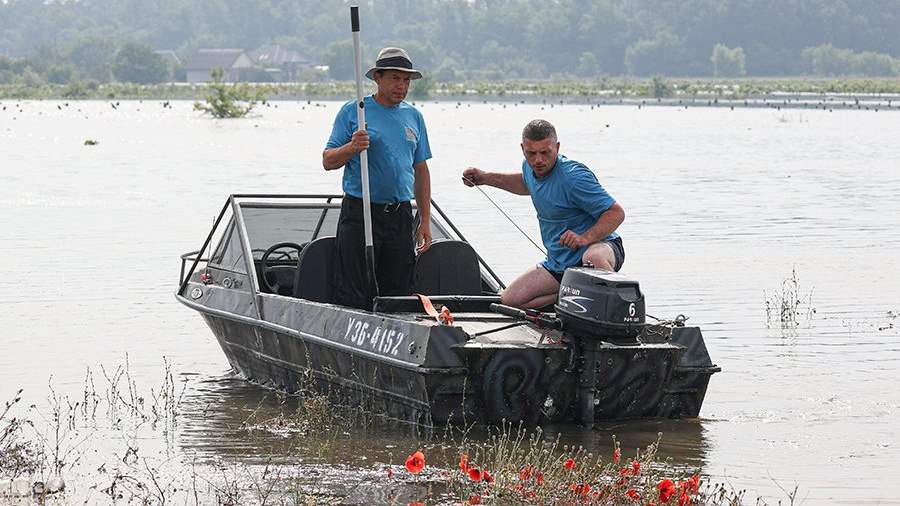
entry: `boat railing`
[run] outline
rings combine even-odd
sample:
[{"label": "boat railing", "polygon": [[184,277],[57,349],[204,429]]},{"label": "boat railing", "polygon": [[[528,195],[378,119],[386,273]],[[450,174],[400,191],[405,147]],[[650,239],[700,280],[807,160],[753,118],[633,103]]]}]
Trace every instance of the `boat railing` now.
[{"label": "boat railing", "polygon": [[[271,199],[277,201],[283,201],[291,199],[300,200],[317,200],[326,202],[317,205],[326,205],[330,207],[340,207],[333,201],[342,199],[343,195],[327,194],[231,194],[226,200],[201,248],[181,255],[181,263],[178,294],[183,293],[189,279],[197,269],[201,262],[209,263],[210,257],[203,258],[204,254],[209,255],[208,249],[223,218],[230,208],[240,224],[238,228],[243,240],[246,241],[244,226],[240,206],[246,204],[248,199]],[[468,242],[460,231],[437,204],[432,200],[432,206],[440,217],[442,222],[437,225],[447,225],[460,241]],[[506,287],[502,280],[476,250],[476,255],[480,265],[493,279],[501,289]],[[252,202],[253,206],[266,206],[266,202]],[[316,227],[316,234],[322,225],[323,217]],[[244,246],[249,249],[249,241]],[[190,269],[186,268],[190,262]],[[273,207],[279,206],[273,203]]]}]

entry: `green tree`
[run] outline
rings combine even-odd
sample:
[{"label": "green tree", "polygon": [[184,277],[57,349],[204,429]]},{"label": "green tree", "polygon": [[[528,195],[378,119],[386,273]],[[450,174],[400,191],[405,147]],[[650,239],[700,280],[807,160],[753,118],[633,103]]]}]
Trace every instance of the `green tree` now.
[{"label": "green tree", "polygon": [[194,102],[194,109],[211,115],[216,118],[238,118],[246,116],[255,106],[257,102],[265,100],[262,89],[258,88],[252,89],[245,84],[234,83],[229,85],[224,82],[224,70],[216,67],[211,73],[213,81],[208,85],[210,92],[206,99],[206,103]]},{"label": "green tree", "polygon": [[594,77],[600,73],[600,65],[594,53],[590,52],[582,52],[579,58],[575,73],[581,77]]},{"label": "green tree", "polygon": [[651,92],[655,98],[661,98],[671,96],[673,92],[672,87],[668,84],[663,76],[659,75],[653,75],[651,82]]},{"label": "green tree", "polygon": [[130,42],[123,45],[117,52],[112,65],[112,73],[119,82],[128,82],[145,84],[162,82],[169,79],[169,71],[164,60],[149,47],[136,43]]},{"label": "green tree", "polygon": [[423,77],[413,81],[409,94],[410,98],[419,99],[428,99],[435,85],[435,81],[432,74],[423,73]]},{"label": "green tree", "polygon": [[[355,79],[354,64],[355,66],[354,51],[353,44],[351,40],[344,39],[333,42],[326,47],[324,51],[324,61],[328,68],[328,73],[333,79],[342,80],[351,80]],[[365,73],[367,69],[363,63],[362,73]],[[361,54],[366,54],[362,50]]]},{"label": "green tree", "polygon": [[732,49],[721,43],[717,43],[713,49],[712,55],[710,59],[713,67],[713,75],[717,77],[737,77],[746,75],[746,57],[743,48],[737,47]]},{"label": "green tree", "polygon": [[629,46],[625,53],[625,65],[629,74],[643,76],[652,74],[683,75],[686,68],[682,42],[678,37],[668,31],[661,31],[651,39],[641,39]]}]

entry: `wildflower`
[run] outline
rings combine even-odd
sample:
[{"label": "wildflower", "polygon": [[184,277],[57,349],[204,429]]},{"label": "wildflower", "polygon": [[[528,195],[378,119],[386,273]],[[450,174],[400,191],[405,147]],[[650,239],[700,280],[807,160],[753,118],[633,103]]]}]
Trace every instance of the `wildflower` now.
[{"label": "wildflower", "polygon": [[390,479],[392,478],[394,473],[392,469],[393,468],[388,468],[387,471],[387,475],[388,479]]},{"label": "wildflower", "polygon": [[616,447],[613,452],[613,462],[614,464],[618,464],[620,460],[621,453],[619,448],[617,447]]},{"label": "wildflower", "polygon": [[628,467],[623,467],[619,472],[619,476],[620,476],[624,477],[629,475],[632,474],[632,469]]},{"label": "wildflower", "polygon": [[630,498],[635,501],[640,501],[641,497],[639,493],[633,489],[628,489],[630,490],[626,491],[626,495]]},{"label": "wildflower", "polygon": [[632,474],[636,476],[640,474],[641,463],[638,461],[633,461],[632,464]]},{"label": "wildflower", "polygon": [[538,472],[535,477],[535,481],[536,485],[541,486],[543,485],[544,481],[544,476],[542,472]]},{"label": "wildflower", "polygon": [[695,474],[690,479],[685,482],[687,485],[687,489],[690,494],[697,494],[699,491],[700,476]]},{"label": "wildflower", "polygon": [[529,490],[525,493],[525,497],[528,499],[534,499],[536,496],[536,494],[534,490]]},{"label": "wildflower", "polygon": [[468,504],[473,505],[481,504],[481,496],[476,494],[469,497],[468,502]]},{"label": "wildflower", "polygon": [[417,474],[423,470],[425,466],[425,456],[421,451],[417,451],[409,456],[405,464],[406,468],[410,473]]},{"label": "wildflower", "polygon": [[486,483],[493,483],[494,479],[492,475],[486,470],[484,470],[482,474],[482,480]]},{"label": "wildflower", "polygon": [[671,497],[676,491],[674,482],[670,479],[665,479],[660,481],[658,485],[659,499],[660,503],[667,503]]},{"label": "wildflower", "polygon": [[572,487],[572,491],[575,492],[575,495],[586,496],[591,490],[591,485],[588,483],[580,483],[576,486],[573,482]]},{"label": "wildflower", "polygon": [[533,470],[532,466],[525,466],[519,473],[519,480],[522,481],[526,481],[531,478],[533,471]]},{"label": "wildflower", "polygon": [[459,466],[461,470],[463,473],[467,473],[469,469],[468,462],[468,455],[463,453],[460,457]]},{"label": "wildflower", "polygon": [[690,497],[687,493],[683,488],[680,492],[679,497],[679,503],[678,501],[679,506],[690,506],[692,501]]},{"label": "wildflower", "polygon": [[568,470],[573,470],[576,464],[575,460],[571,458],[569,458],[563,463],[563,467]]},{"label": "wildflower", "polygon": [[470,467],[467,473],[470,480],[477,482],[481,481],[482,477],[481,473],[478,469],[474,467]]}]

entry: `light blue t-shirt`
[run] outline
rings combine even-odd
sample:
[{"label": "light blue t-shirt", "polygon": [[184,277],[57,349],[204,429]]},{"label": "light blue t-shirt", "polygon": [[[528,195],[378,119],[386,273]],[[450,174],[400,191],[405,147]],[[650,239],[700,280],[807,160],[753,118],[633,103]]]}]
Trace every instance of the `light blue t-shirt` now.
[{"label": "light blue t-shirt", "polygon": [[[432,158],[424,119],[419,111],[404,101],[394,107],[385,107],[377,103],[371,95],[364,98],[366,120],[370,143],[368,150],[368,168],[371,202],[376,203],[390,203],[408,201],[414,199],[414,165]],[[332,132],[325,149],[337,148],[349,142],[353,133],[357,130],[357,101],[349,101],[341,108],[335,119]],[[360,158],[357,154],[344,167],[342,190],[347,194],[362,199]]]},{"label": "light blue t-shirt", "polygon": [[[537,212],[542,239],[547,251],[547,257],[543,265],[553,272],[562,272],[568,267],[579,265],[587,246],[574,251],[558,243],[561,236],[567,229],[582,234],[595,224],[600,215],[611,207],[616,202],[600,184],[592,171],[579,162],[571,160],[559,154],[556,163],[551,172],[543,178],[537,178],[527,160],[523,161],[522,172],[524,182],[530,192],[533,204]],[[614,231],[605,240],[611,240],[619,236]]]}]

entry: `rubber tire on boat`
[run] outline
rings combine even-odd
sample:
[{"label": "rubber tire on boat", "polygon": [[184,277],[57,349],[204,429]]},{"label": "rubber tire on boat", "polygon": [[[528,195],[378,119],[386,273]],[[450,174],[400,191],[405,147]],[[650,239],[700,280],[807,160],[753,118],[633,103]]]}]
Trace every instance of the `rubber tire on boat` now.
[{"label": "rubber tire on boat", "polygon": [[504,422],[511,423],[524,422],[529,425],[536,423],[541,414],[540,405],[541,394],[537,384],[544,365],[543,356],[541,350],[512,350],[504,349],[495,353],[483,369],[482,386],[486,423],[498,425]]}]

